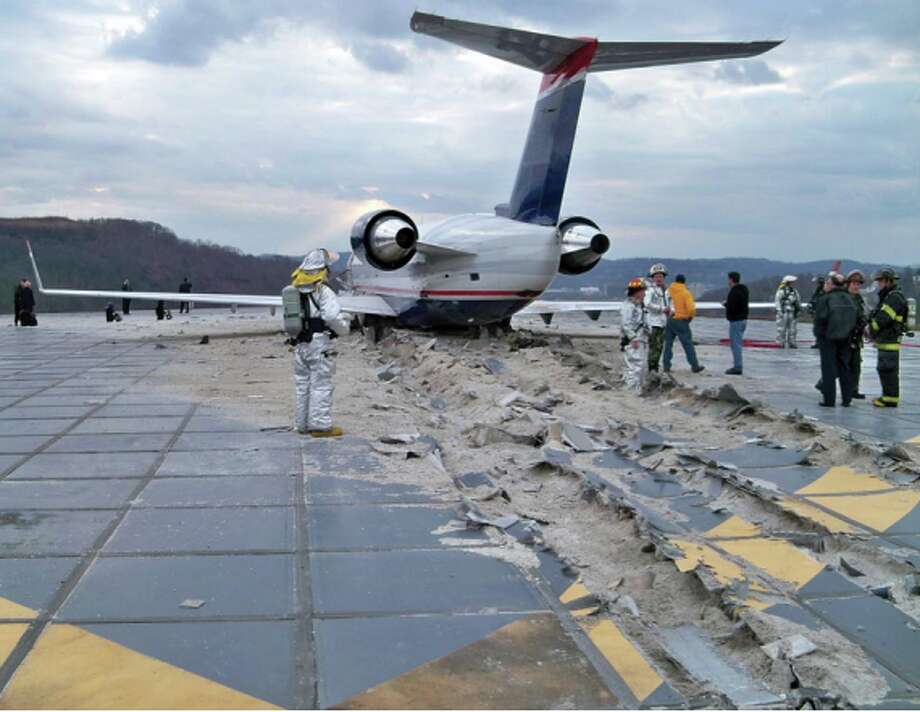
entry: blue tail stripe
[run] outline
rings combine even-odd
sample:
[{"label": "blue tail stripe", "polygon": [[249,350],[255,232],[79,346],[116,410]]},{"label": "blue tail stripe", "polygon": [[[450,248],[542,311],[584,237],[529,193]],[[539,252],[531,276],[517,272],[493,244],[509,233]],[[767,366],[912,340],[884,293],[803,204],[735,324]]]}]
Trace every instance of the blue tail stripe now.
[{"label": "blue tail stripe", "polygon": [[518,221],[548,225],[556,225],[559,217],[584,89],[585,83],[583,78],[549,93],[539,99],[535,106],[522,158],[509,204],[509,217]]}]

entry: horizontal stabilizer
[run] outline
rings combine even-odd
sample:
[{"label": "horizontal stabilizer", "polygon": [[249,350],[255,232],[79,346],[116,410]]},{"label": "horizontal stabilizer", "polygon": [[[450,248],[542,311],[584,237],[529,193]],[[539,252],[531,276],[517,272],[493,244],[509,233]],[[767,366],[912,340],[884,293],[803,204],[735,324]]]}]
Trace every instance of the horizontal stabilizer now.
[{"label": "horizontal stabilizer", "polygon": [[[413,30],[545,74],[553,72],[573,53],[593,41],[589,38],[571,38],[457,20],[415,11],[409,24]],[[779,41],[740,42],[599,42],[588,71],[593,72],[756,56],[778,45]]]}]

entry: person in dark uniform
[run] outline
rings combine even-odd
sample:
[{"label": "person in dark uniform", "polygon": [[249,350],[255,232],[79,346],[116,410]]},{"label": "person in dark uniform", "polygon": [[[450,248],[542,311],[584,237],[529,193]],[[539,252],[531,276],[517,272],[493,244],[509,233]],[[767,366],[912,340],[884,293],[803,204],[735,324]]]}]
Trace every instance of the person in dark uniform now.
[{"label": "person in dark uniform", "polygon": [[[129,315],[130,311],[131,299],[126,297],[122,299],[123,313],[125,315]],[[131,292],[132,290],[129,280],[126,278],[123,282],[121,288],[123,292]]]},{"label": "person in dark uniform", "polygon": [[902,335],[907,331],[908,303],[897,282],[898,276],[893,268],[884,268],[873,274],[873,279],[879,286],[878,305],[869,316],[869,337],[875,344],[877,351],[877,370],[881,385],[882,395],[871,402],[877,407],[897,407],[899,402],[899,360]]},{"label": "person in dark uniform", "polygon": [[[191,293],[192,289],[192,285],[187,276],[185,276],[178,290],[181,293]],[[185,301],[181,301],[179,308],[179,313],[189,313],[189,302]]]},{"label": "person in dark uniform", "polygon": [[857,324],[850,337],[850,363],[852,394],[852,398],[861,400],[866,398],[864,393],[860,392],[860,386],[862,355],[862,350],[864,343],[864,333],[868,323],[867,311],[865,301],[860,291],[864,284],[864,274],[856,268],[847,274],[847,289],[857,306]]},{"label": "person in dark uniform", "polygon": [[20,324],[22,305],[22,292],[24,287],[25,279],[20,279],[18,284],[14,292],[14,325],[17,326]]},{"label": "person in dark uniform", "polygon": [[822,402],[818,404],[824,407],[835,407],[837,381],[840,381],[841,403],[844,407],[849,407],[852,395],[850,364],[850,339],[857,322],[857,306],[845,287],[845,278],[839,273],[833,272],[828,275],[830,290],[818,300],[814,320],[814,332],[820,348]]},{"label": "person in dark uniform", "polygon": [[[815,288],[808,303],[808,310],[813,317],[814,317],[819,299],[826,293],[825,286],[826,278],[820,275],[817,275],[814,280]],[[819,344],[816,342],[811,347],[813,350],[819,348]]]},{"label": "person in dark uniform", "polygon": [[31,287],[31,283],[27,278],[23,282],[23,286],[20,299],[20,324],[23,326],[37,326],[37,321],[34,312],[36,302]]},{"label": "person in dark uniform", "polygon": [[165,303],[163,300],[159,300],[156,304],[155,311],[157,320],[164,320],[166,312]]}]

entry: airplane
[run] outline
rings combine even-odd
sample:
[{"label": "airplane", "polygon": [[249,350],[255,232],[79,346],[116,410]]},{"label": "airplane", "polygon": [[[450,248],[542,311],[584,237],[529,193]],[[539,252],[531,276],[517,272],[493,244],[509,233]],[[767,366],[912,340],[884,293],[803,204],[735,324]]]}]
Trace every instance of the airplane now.
[{"label": "airplane", "polygon": [[[509,326],[512,315],[539,314],[548,325],[554,313],[581,312],[596,320],[605,311],[617,311],[623,302],[607,301],[562,302],[538,299],[557,274],[574,275],[590,271],[610,248],[610,240],[593,220],[582,216],[559,216],[587,75],[596,72],[758,56],[782,43],[778,41],[736,42],[600,42],[594,38],[570,38],[457,20],[416,11],[410,19],[410,29],[540,73],[541,81],[516,179],[509,200],[494,207],[494,212],[459,215],[419,228],[407,213],[394,209],[375,210],[359,217],[350,234],[351,253],[345,278],[348,288],[338,295],[343,309],[371,325],[386,323],[418,328]],[[163,300],[232,305],[281,306],[281,296],[201,293],[131,292],[131,300]],[[39,290],[42,294],[120,299],[126,295],[119,290],[81,290],[44,288],[30,244],[29,251]],[[718,302],[698,303],[699,310],[722,308]],[[751,308],[773,308],[773,303],[755,303]]]}]

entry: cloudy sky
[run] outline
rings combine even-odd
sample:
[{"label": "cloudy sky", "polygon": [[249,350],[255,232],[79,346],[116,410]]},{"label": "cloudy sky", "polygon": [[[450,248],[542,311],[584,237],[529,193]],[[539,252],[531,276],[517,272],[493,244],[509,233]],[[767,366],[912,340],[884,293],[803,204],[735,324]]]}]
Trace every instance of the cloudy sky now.
[{"label": "cloudy sky", "polygon": [[602,40],[787,40],[761,59],[612,72],[590,75],[562,212],[587,215],[601,224],[614,240],[610,256],[756,256],[797,259],[840,257],[920,262],[920,1],[780,0],[759,3],[707,0],[681,3],[627,0],[543,2],[504,0],[1,0],[0,19],[0,216],[126,217],[163,223],[184,238],[212,240],[251,252],[301,253],[320,243],[344,249],[351,221],[366,210],[389,204],[407,211],[423,224],[457,212],[487,211],[509,196],[540,78],[526,70],[411,33],[407,24],[414,8],[468,20]]}]

